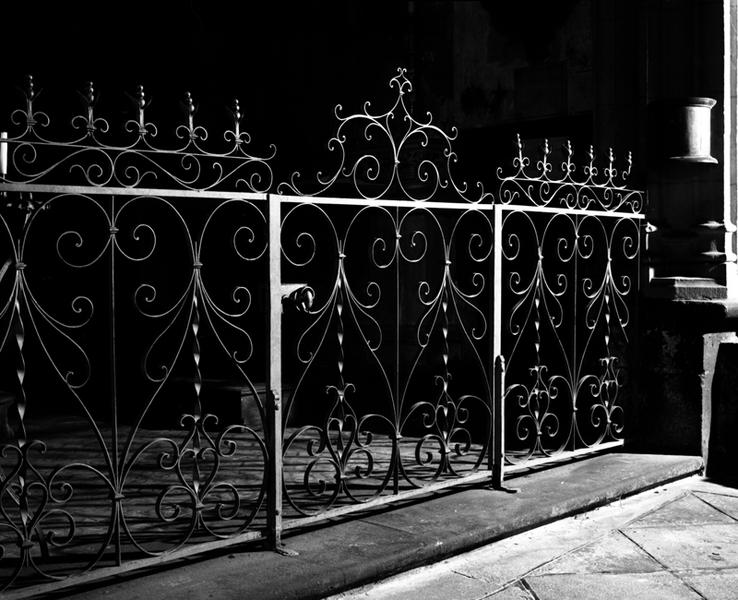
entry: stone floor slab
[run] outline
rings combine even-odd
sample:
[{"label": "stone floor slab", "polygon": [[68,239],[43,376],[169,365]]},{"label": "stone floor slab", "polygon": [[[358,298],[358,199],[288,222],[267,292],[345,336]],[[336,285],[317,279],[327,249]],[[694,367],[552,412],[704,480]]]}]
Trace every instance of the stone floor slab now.
[{"label": "stone floor slab", "polygon": [[700,600],[700,596],[667,571],[659,573],[633,574],[556,574],[527,577],[526,581],[539,600],[613,600],[636,599],[683,600]]},{"label": "stone floor slab", "polygon": [[692,486],[694,491],[702,492],[715,493],[726,495],[734,496],[738,497],[738,484],[730,484],[723,482],[719,482],[706,479],[701,479]]},{"label": "stone floor slab", "polygon": [[704,502],[698,497],[690,493],[653,511],[636,520],[631,526],[643,527],[656,526],[676,523],[686,525],[690,525],[714,523],[728,523],[735,522],[731,518]]},{"label": "stone floor slab", "polygon": [[560,574],[567,573],[574,574],[597,573],[643,573],[660,571],[664,568],[656,562],[633,542],[621,533],[616,531],[592,543],[577,549],[560,557],[536,571],[536,575],[541,574]]},{"label": "stone floor slab", "polygon": [[683,494],[682,485],[690,485],[690,480],[673,484],[667,489],[656,489],[643,493],[639,497],[617,502],[590,512],[575,516],[564,521],[557,521],[464,554],[448,560],[455,571],[501,586],[526,575],[530,571],[604,535],[611,531],[625,526],[639,515],[650,511]]},{"label": "stone floor slab", "polygon": [[587,538],[581,537],[587,534],[572,520],[567,523],[554,523],[501,541],[494,545],[454,558],[449,561],[455,571],[500,586],[526,574],[543,563],[547,563],[564,553],[582,544]]},{"label": "stone floor slab", "polygon": [[738,569],[727,569],[713,572],[696,572],[692,574],[680,573],[680,577],[685,580],[704,596],[706,600],[735,600],[738,595]]},{"label": "stone floor slab", "polygon": [[724,494],[708,493],[701,492],[696,494],[701,499],[725,513],[734,519],[738,519],[738,496],[726,495]]},{"label": "stone floor slab", "polygon": [[640,528],[628,528],[624,533],[661,563],[672,569],[682,570],[693,569],[708,569],[732,567],[738,567],[738,523],[731,525],[703,525],[650,527]]}]

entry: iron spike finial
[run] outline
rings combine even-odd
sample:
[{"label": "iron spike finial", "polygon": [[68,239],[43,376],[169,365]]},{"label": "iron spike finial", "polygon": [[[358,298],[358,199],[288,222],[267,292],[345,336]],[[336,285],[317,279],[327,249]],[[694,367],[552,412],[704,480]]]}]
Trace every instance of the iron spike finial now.
[{"label": "iron spike finial", "polygon": [[186,109],[190,117],[194,114],[196,109],[192,95],[188,90],[185,94]]},{"label": "iron spike finial", "polygon": [[32,101],[36,95],[33,75],[29,74],[26,77],[26,96],[29,101]]},{"label": "iron spike finial", "polygon": [[96,98],[94,84],[92,81],[88,81],[85,86],[84,92],[80,94],[87,109],[86,124],[88,135],[94,134],[95,128],[94,107],[96,102]]},{"label": "iron spike finial", "polygon": [[137,87],[136,98],[136,102],[138,106],[141,111],[146,107],[147,103],[145,95],[144,86],[140,84]]},{"label": "iron spike finial", "polygon": [[141,136],[145,135],[147,132],[144,113],[147,103],[143,84],[139,84],[137,88],[135,101],[138,108],[138,131]]},{"label": "iron spike finial", "polygon": [[573,152],[572,144],[570,139],[567,139],[564,144],[563,147],[565,154],[565,161],[562,165],[562,169],[567,176],[572,176],[571,175],[575,169],[575,167],[572,162]]},{"label": "iron spike finial", "polygon": [[185,104],[187,113],[188,121],[188,128],[191,141],[195,139],[194,115],[196,111],[196,107],[191,93],[188,90],[185,94]]},{"label": "iron spike finial", "polygon": [[26,127],[33,128],[37,123],[37,122],[34,116],[33,103],[38,93],[35,89],[34,79],[32,75],[28,74],[26,77],[26,85],[24,93],[26,98]]},{"label": "iron spike finial", "polygon": [[[519,131],[516,135],[516,142],[517,156],[518,166],[521,170],[524,166],[523,143]],[[512,165],[515,165],[514,161]]]},{"label": "iron spike finial", "polygon": [[84,97],[86,102],[88,106],[92,106],[95,102],[96,98],[95,97],[95,93],[94,84],[92,81],[88,81],[86,85]]},{"label": "iron spike finial", "polygon": [[233,116],[234,124],[234,139],[237,145],[241,143],[240,134],[240,123],[242,116],[240,105],[238,98],[234,98],[232,105],[231,110]]}]

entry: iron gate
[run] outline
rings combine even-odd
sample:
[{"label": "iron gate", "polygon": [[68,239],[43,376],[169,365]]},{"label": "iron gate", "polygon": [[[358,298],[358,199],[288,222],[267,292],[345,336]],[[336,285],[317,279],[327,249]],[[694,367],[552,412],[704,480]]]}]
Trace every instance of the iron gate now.
[{"label": "iron gate", "polygon": [[59,143],[44,135],[53,129],[29,79],[24,107],[12,115],[18,132],[0,141],[4,269],[0,273],[0,346],[3,367],[0,400],[0,585],[11,596],[46,590],[235,542],[264,538],[279,547],[282,530],[448,486],[486,481],[500,487],[506,474],[538,464],[623,444],[625,371],[637,287],[642,193],[625,188],[631,162],[619,173],[611,151],[601,177],[592,150],[578,179],[571,146],[564,146],[560,175],[554,175],[549,144],[533,167],[519,138],[511,175],[500,172],[496,195],[454,180],[454,137],[427,120],[415,120],[405,105],[412,86],[401,69],[390,83],[396,99],[385,113],[336,114],[339,126],[328,147],[338,156],[338,167],[305,192],[298,174],[274,187],[271,165],[275,150],[252,156],[237,100],[222,151],[205,151],[207,131],[195,122],[195,101],[186,95],[184,124],[175,130],[181,145],[166,150],[154,145],[158,131],[145,115],[149,101],[140,87],[125,141],[107,142],[109,122],[97,115],[93,85],[84,93],[84,113],[71,120],[78,137]]}]

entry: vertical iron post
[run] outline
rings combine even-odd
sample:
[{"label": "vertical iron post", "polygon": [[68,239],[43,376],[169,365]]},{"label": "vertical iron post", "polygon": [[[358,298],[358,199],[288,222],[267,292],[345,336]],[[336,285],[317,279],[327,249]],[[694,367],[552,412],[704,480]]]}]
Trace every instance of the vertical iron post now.
[{"label": "vertical iron post", "polygon": [[[581,362],[578,353],[578,341],[577,336],[579,332],[579,325],[578,314],[579,310],[578,301],[578,292],[580,283],[579,266],[579,228],[581,225],[581,219],[579,215],[574,215],[573,219],[575,230],[575,236],[573,248],[573,265],[574,271],[573,280],[574,284],[573,288],[572,301],[573,306],[572,343],[572,353],[571,364],[575,370],[573,381],[579,381],[581,376],[579,372]],[[567,444],[568,450],[575,451],[577,438],[577,413],[578,409],[577,402],[577,387],[572,385],[572,399],[571,414],[573,431]]]},{"label": "vertical iron post", "polygon": [[502,208],[498,204],[494,209],[494,220],[493,233],[494,237],[493,258],[493,323],[492,327],[493,335],[492,353],[493,367],[493,410],[492,421],[493,425],[491,451],[492,486],[501,489],[504,477],[503,469],[504,465],[504,429],[505,405],[504,401],[505,389],[505,361],[502,352],[502,324],[501,320],[502,310]]},{"label": "vertical iron post", "polygon": [[115,545],[115,560],[118,567],[123,563],[120,530],[120,520],[122,514],[120,480],[120,460],[118,442],[119,431],[118,412],[117,333],[116,276],[116,237],[118,230],[116,226],[117,219],[116,208],[116,198],[114,194],[111,198],[109,240],[110,249],[109,262],[109,308],[110,312],[109,327],[110,391],[111,421],[112,473],[115,489],[113,500],[115,513],[114,522],[113,541]]},{"label": "vertical iron post", "polygon": [[268,248],[268,296],[267,300],[268,312],[268,332],[266,404],[267,426],[270,455],[268,479],[269,483],[267,509],[268,530],[270,545],[275,550],[279,550],[281,546],[282,520],[282,427],[281,404],[281,245],[280,237],[281,221],[281,204],[279,195],[267,194]]}]

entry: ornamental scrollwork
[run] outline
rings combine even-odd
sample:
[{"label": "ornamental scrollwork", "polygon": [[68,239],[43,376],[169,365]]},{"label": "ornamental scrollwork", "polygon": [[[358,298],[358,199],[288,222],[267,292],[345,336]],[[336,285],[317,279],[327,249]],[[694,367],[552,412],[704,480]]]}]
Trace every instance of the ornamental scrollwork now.
[{"label": "ornamental scrollwork", "polygon": [[293,172],[289,180],[279,184],[277,190],[283,194],[308,195],[331,194],[347,195],[376,200],[387,198],[417,201],[440,200],[476,203],[492,201],[492,194],[485,191],[481,181],[471,186],[465,181],[457,182],[452,173],[458,157],[451,143],[458,137],[458,131],[454,126],[448,134],[433,122],[433,117],[429,111],[422,120],[412,116],[408,96],[414,90],[405,68],[397,68],[397,75],[390,80],[389,87],[395,91],[396,97],[389,109],[383,112],[372,112],[371,102],[365,101],[363,111],[345,116],[341,105],[336,105],[334,113],[339,125],[328,143],[328,150],[337,156],[338,166],[331,174],[318,171],[313,189],[308,191],[301,186],[299,171]]},{"label": "ornamental scrollwork", "polygon": [[562,147],[563,159],[557,170],[552,161],[552,152],[548,139],[544,140],[539,159],[535,160],[525,154],[525,145],[518,133],[516,137],[516,154],[512,162],[514,172],[509,174],[500,166],[497,171],[499,182],[499,202],[503,204],[528,205],[566,209],[597,210],[612,212],[620,211],[637,214],[643,210],[645,195],[643,191],[629,188],[627,184],[632,171],[632,154],[628,152],[623,169],[617,167],[613,148],[608,148],[607,161],[604,167],[597,167],[594,147],[590,145],[587,152],[587,161],[581,168],[582,176],[577,173],[578,167],[574,160],[573,144],[567,140]]},{"label": "ornamental scrollwork", "polygon": [[72,136],[65,139],[51,137],[52,123],[48,113],[38,108],[38,99],[42,93],[30,75],[23,90],[24,106],[11,113],[11,124],[17,128],[17,134],[1,139],[8,156],[6,172],[0,173],[0,183],[66,183],[98,187],[115,186],[126,188],[171,188],[181,190],[223,190],[262,193],[271,189],[273,177],[270,161],[276,155],[276,149],[272,144],[264,155],[258,156],[249,150],[250,135],[242,129],[243,111],[237,98],[230,107],[231,127],[224,131],[221,151],[212,151],[204,147],[210,136],[207,129],[196,121],[198,107],[190,91],[184,95],[184,121],[174,131],[175,145],[167,147],[156,144],[160,129],[146,114],[151,102],[142,85],[130,97],[136,114],[114,133],[108,119],[100,115],[98,108],[100,94],[91,81],[80,95],[84,110],[71,119]]}]

